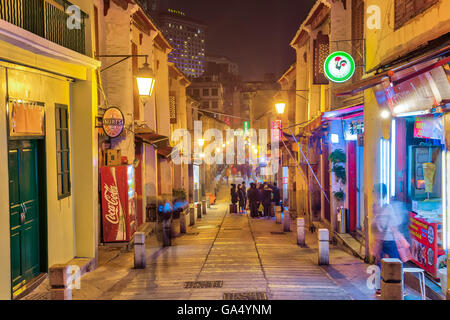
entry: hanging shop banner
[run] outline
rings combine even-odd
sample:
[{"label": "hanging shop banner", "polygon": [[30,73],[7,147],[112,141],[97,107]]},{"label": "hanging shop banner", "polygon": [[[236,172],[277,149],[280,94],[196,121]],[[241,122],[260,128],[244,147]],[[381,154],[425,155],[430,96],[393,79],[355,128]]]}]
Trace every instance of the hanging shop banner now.
[{"label": "hanging shop banner", "polygon": [[10,136],[45,136],[45,113],[43,105],[36,103],[31,103],[13,102],[9,116],[9,122]]},{"label": "hanging shop banner", "polygon": [[282,136],[282,130],[281,132],[282,126],[282,120],[273,120],[271,124],[272,130],[277,130],[279,133],[279,139],[281,142]]},{"label": "hanging shop banner", "polygon": [[355,64],[354,60],[351,55],[345,52],[341,51],[336,51],[329,55],[326,59],[324,63],[324,69],[326,77],[330,80],[334,82],[340,83],[345,82],[352,78],[354,74],[355,70]]},{"label": "hanging shop banner", "polygon": [[359,118],[356,118],[345,120],[344,125],[344,139],[348,141],[354,141],[358,140],[358,136],[363,135],[364,133],[364,122],[362,117],[357,117]]},{"label": "hanging shop banner", "polygon": [[108,137],[113,138],[115,138],[119,136],[122,132],[124,128],[124,117],[121,111],[121,110],[116,107],[109,107],[105,112],[103,116],[102,125],[103,125],[103,129]]},{"label": "hanging shop banner", "polygon": [[415,118],[414,133],[414,138],[437,139],[443,141],[444,136],[443,121],[443,117],[436,117],[432,115],[425,116],[419,116]]},{"label": "hanging shop banner", "polygon": [[324,68],[323,67],[326,59],[329,54],[329,39],[328,35],[323,35],[319,33],[314,41],[313,70],[313,84],[319,84],[324,85],[329,84],[328,79],[324,72]]}]

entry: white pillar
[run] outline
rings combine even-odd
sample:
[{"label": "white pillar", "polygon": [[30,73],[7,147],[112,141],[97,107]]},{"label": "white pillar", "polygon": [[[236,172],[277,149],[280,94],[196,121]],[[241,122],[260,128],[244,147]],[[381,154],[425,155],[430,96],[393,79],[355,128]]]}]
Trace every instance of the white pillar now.
[{"label": "white pillar", "polygon": [[297,239],[298,245],[303,246],[305,246],[305,222],[304,218],[297,218]]},{"label": "white pillar", "polygon": [[134,236],[134,265],[135,269],[145,269],[146,265],[146,261],[145,242],[145,233],[143,232],[136,232]]},{"label": "white pillar", "polygon": [[69,279],[68,266],[64,264],[58,264],[52,265],[49,269],[49,282],[50,288],[51,300],[72,300],[72,290],[69,286]]},{"label": "white pillar", "polygon": [[398,259],[392,258],[383,258],[381,261],[381,296],[382,300],[403,300],[402,285],[402,261]]},{"label": "white pillar", "polygon": [[190,220],[190,226],[191,226],[195,225],[196,219],[195,207],[191,207],[189,208],[190,214],[189,212]]},{"label": "white pillar", "polygon": [[201,202],[197,202],[196,205],[197,214],[197,218],[200,219],[202,218],[202,206]]},{"label": "white pillar", "polygon": [[183,210],[180,214],[180,233],[186,233],[188,222],[188,216],[189,214],[187,210]]},{"label": "white pillar", "polygon": [[290,215],[289,211],[285,211],[283,217],[283,231],[286,232],[290,232]]},{"label": "white pillar", "polygon": [[277,209],[276,205],[275,207],[276,223],[277,224],[281,224],[281,206],[280,209]]},{"label": "white pillar", "polygon": [[207,211],[206,213],[207,209],[206,211],[207,207],[206,204],[206,200],[202,200],[201,204],[202,208],[202,215],[206,215]]},{"label": "white pillar", "polygon": [[319,229],[318,234],[319,249],[318,254],[318,264],[321,265],[328,265],[329,263],[329,230],[327,229]]}]

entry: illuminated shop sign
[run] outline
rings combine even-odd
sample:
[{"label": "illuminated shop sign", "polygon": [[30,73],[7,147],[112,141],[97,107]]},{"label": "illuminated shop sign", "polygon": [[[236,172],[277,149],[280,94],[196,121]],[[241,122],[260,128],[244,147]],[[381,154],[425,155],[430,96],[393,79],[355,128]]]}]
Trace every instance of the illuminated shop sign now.
[{"label": "illuminated shop sign", "polygon": [[103,123],[103,129],[105,133],[108,137],[115,138],[119,136],[122,132],[124,128],[124,117],[121,111],[116,107],[109,107],[105,112],[103,116],[102,125]]},{"label": "illuminated shop sign", "polygon": [[353,75],[355,71],[355,64],[354,60],[351,55],[345,52],[341,51],[336,51],[338,52],[334,52],[328,56],[324,63],[324,69],[326,77],[331,81],[339,83],[345,82],[349,80]]}]

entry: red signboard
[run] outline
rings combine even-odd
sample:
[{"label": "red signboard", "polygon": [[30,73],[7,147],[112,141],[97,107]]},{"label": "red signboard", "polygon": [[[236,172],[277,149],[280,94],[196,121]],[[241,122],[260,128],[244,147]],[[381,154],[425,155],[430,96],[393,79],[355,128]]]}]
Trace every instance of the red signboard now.
[{"label": "red signboard", "polygon": [[117,242],[130,241],[136,227],[136,221],[134,199],[134,190],[129,189],[135,184],[130,179],[131,177],[134,181],[134,176],[129,173],[131,166],[118,166],[114,167],[101,167],[102,212],[103,242]]},{"label": "red signboard", "polygon": [[438,237],[440,237],[442,233],[440,229],[441,224],[435,223],[428,223],[425,219],[419,218],[415,213],[411,212],[409,214],[409,228],[411,240],[411,245],[410,249],[413,262],[422,268],[434,277],[437,277],[437,271],[439,266],[438,259],[446,253],[438,245]]},{"label": "red signboard", "polygon": [[436,118],[432,115],[430,116],[426,116],[416,117],[415,120],[414,133],[414,137],[418,138],[433,139],[443,139],[443,122],[442,118]]},{"label": "red signboard", "polygon": [[278,130],[279,132],[279,138],[281,141],[282,137],[282,130],[281,132],[282,126],[282,120],[272,120],[271,125],[271,129],[274,130]]}]

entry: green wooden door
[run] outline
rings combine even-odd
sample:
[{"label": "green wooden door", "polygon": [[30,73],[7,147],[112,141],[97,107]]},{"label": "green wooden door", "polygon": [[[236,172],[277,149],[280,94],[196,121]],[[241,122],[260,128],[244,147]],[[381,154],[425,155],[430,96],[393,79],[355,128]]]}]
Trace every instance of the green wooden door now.
[{"label": "green wooden door", "polygon": [[40,273],[40,254],[39,217],[37,159],[37,142],[32,140],[25,141],[9,141],[9,178],[10,212],[11,262],[11,276],[13,293],[19,289],[30,280]]}]

